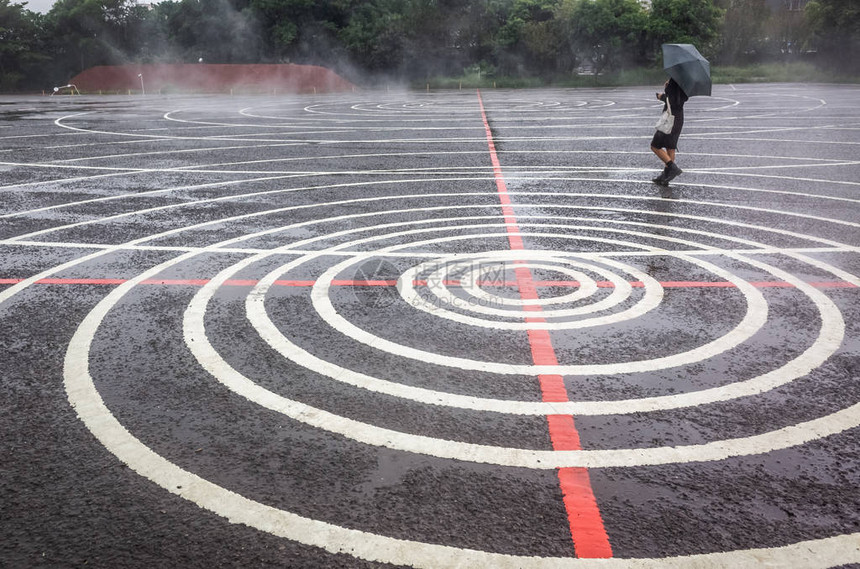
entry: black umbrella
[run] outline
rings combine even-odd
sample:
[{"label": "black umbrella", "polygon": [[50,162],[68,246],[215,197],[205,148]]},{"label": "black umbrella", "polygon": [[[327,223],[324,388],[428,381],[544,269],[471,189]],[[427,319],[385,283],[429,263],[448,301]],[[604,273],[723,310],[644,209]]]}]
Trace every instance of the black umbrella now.
[{"label": "black umbrella", "polygon": [[699,53],[695,46],[688,44],[662,44],[664,68],[670,77],[675,80],[688,97],[701,95],[710,96],[712,87],[709,62]]}]

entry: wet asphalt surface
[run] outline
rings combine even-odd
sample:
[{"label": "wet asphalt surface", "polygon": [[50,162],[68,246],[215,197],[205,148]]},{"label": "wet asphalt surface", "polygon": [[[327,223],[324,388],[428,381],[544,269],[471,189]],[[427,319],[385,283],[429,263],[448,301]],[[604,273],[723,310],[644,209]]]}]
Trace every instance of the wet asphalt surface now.
[{"label": "wet asphalt surface", "polygon": [[[847,86],[745,85],[715,87],[713,97],[689,100],[677,162],[685,172],[665,189],[651,183],[659,164],[647,147],[660,109],[651,89],[484,91],[481,96],[500,168],[495,171],[477,93],[368,92],[300,97],[0,97],[0,425],[0,567],[588,567],[575,546],[556,468],[585,467],[616,565],[641,566],[847,566],[860,560],[860,88]],[[536,283],[558,368],[538,369],[521,302],[517,260]],[[554,452],[546,415],[573,415],[583,451]],[[571,407],[542,404],[540,373],[561,374]],[[498,183],[503,183],[515,215],[503,216]],[[511,232],[522,236],[523,250],[511,255]]]}]

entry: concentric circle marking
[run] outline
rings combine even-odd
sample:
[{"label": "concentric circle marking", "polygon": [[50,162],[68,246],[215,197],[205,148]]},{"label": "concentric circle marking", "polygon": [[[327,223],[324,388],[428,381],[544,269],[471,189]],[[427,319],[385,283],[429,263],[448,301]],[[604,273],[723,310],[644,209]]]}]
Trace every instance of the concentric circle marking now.
[{"label": "concentric circle marking", "polygon": [[[351,371],[320,359],[303,350],[282,336],[275,328],[267,334],[264,326],[261,330],[262,336],[271,346],[290,359],[331,378],[370,390],[433,404],[441,404],[471,409],[524,414],[572,413],[581,415],[592,414],[612,414],[673,408],[701,404],[755,394],[774,388],[806,373],[824,361],[840,344],[843,325],[837,310],[823,294],[788,275],[788,279],[796,281],[813,296],[816,304],[822,312],[822,331],[812,346],[798,358],[770,373],[726,386],[693,393],[614,402],[573,402],[548,404],[539,402],[513,402],[446,394],[389,382]],[[312,238],[283,248],[301,247],[320,238]],[[344,230],[331,235],[341,236],[361,230]],[[201,323],[199,337],[200,341],[207,342]],[[684,229],[685,232],[707,235],[711,234],[697,230]],[[374,256],[378,253],[355,253],[356,257]],[[401,222],[382,226],[401,226],[408,223]],[[748,245],[757,245],[749,240],[739,240]],[[773,273],[779,278],[787,273]],[[224,243],[236,243],[237,238]],[[336,247],[326,250],[331,254]],[[255,307],[249,306],[249,315]],[[265,253],[261,258],[275,253]],[[658,224],[658,228],[669,229]],[[267,318],[263,310],[263,321]]]},{"label": "concentric circle marking", "polygon": [[[599,262],[628,273],[644,284],[645,294],[641,300],[629,308],[614,314],[577,320],[540,322],[507,322],[478,318],[446,309],[446,304],[457,304],[453,299],[446,303],[448,296],[442,296],[442,304],[436,304],[423,298],[414,286],[415,278],[427,264],[444,264],[460,257],[444,257],[430,261],[426,261],[401,276],[397,286],[405,302],[418,309],[449,320],[481,327],[512,330],[561,329],[575,329],[614,323],[640,316],[658,306],[662,298],[662,288],[657,281],[645,273],[628,265],[606,258]],[[630,282],[613,273],[604,273],[613,285],[612,291],[606,298],[589,305],[564,309],[543,309],[540,317],[549,319],[583,315],[610,309],[625,301],[633,291]],[[562,259],[563,252],[549,252],[534,250],[524,250],[512,256],[510,251],[489,251],[480,253],[481,258],[501,261],[517,259],[555,260],[574,266],[599,270],[599,265],[595,263],[588,264],[570,259],[573,255],[568,254],[566,259]],[[346,260],[327,271],[317,282],[319,290],[312,300],[321,304],[323,317],[336,313],[327,298],[328,284],[335,275],[350,266],[350,260]],[[513,315],[522,316],[511,311],[477,303],[469,306],[471,312],[492,316],[509,317]],[[572,237],[562,234],[532,233],[530,234],[564,239]],[[505,373],[522,373],[513,369]]]},{"label": "concentric circle marking", "polygon": [[[312,289],[311,298],[317,313],[336,330],[352,339],[392,354],[430,363],[476,371],[504,374],[536,375],[543,374],[584,375],[611,374],[650,371],[693,363],[725,351],[745,341],[765,324],[767,317],[767,304],[760,292],[753,286],[711,263],[691,257],[681,255],[677,257],[708,270],[736,286],[746,298],[748,306],[745,316],[737,326],[722,337],[699,347],[680,354],[644,360],[610,364],[526,365],[484,361],[443,355],[396,343],[364,331],[339,314],[329,299],[329,283],[355,260],[347,259],[337,264],[321,275]],[[488,324],[484,320],[480,325],[511,329],[564,329],[607,324],[628,319],[635,315],[643,314],[656,306],[662,297],[662,287],[648,275],[637,271],[641,280],[646,283],[646,293],[642,301],[629,310],[613,315],[568,323],[516,323]],[[495,234],[479,234],[470,236],[456,235],[386,248],[382,252],[435,243],[487,237]],[[259,281],[252,297],[260,299],[285,270],[277,269]],[[531,236],[576,240],[584,238],[561,233],[530,232]],[[262,320],[269,329],[277,329],[266,314],[257,311],[251,320],[258,329]],[[476,322],[471,317],[442,310],[439,315],[466,323]],[[625,265],[604,258],[604,263],[621,267]],[[515,255],[527,257],[533,253],[516,251]],[[549,257],[558,257],[562,252],[551,252]],[[574,313],[582,313],[581,309],[569,309]],[[583,239],[594,240],[600,239],[589,237]],[[656,249],[642,247],[652,252]],[[427,232],[423,228],[415,232]],[[399,232],[400,236],[411,232]],[[547,253],[538,253],[538,258]],[[510,259],[510,253],[504,253]]]},{"label": "concentric circle marking", "polygon": [[[541,317],[548,318],[570,316],[608,309],[625,301],[632,291],[629,281],[594,263],[587,263],[567,258],[553,257],[544,253],[537,253],[543,261],[552,260],[555,264],[527,260],[535,251],[525,251],[514,261],[508,251],[490,251],[488,256],[483,252],[480,257],[465,260],[458,256],[425,261],[406,271],[398,279],[397,288],[404,301],[414,307],[436,315],[457,320],[460,315],[455,312],[451,316],[445,307],[458,305],[457,298],[445,283],[450,274],[458,275],[461,269],[466,272],[461,288],[479,300],[465,304],[470,312],[510,318],[522,318],[528,313],[521,308],[528,306],[542,306]],[[552,270],[567,275],[581,283],[577,290],[564,295],[532,300],[505,298],[485,292],[477,284],[491,272],[502,273],[513,265]],[[571,267],[600,271],[602,276],[612,284],[612,291],[607,299],[589,305],[573,309],[548,309],[544,307],[565,302],[571,303],[592,296],[597,290],[597,283],[583,271],[574,271]],[[437,268],[426,277],[427,287],[439,302],[429,301],[420,295],[415,285],[424,272]],[[482,326],[504,328],[507,323],[470,318],[465,318],[459,321]],[[516,326],[506,329],[528,329],[529,323],[517,322]],[[497,306],[514,306],[520,310],[501,309]]]}]

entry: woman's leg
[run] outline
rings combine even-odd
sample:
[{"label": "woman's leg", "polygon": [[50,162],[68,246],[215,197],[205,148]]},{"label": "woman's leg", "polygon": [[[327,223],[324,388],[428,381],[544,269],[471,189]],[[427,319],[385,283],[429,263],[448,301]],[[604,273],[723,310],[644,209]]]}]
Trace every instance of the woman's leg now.
[{"label": "woman's leg", "polygon": [[[673,150],[668,151],[658,147],[650,146],[653,153],[665,164],[673,160],[675,151]],[[671,155],[668,153],[671,152]]]},{"label": "woman's leg", "polygon": [[676,149],[667,149],[667,155],[670,160],[666,164],[663,177],[667,183],[679,175],[683,172],[677,165],[674,161],[676,152]]},{"label": "woman's leg", "polygon": [[[670,158],[666,150],[662,148],[658,148],[654,146],[651,146],[651,149],[654,153],[664,164],[669,164]],[[667,171],[668,165],[656,178],[652,179],[652,182],[662,185],[665,185],[665,178]]]}]

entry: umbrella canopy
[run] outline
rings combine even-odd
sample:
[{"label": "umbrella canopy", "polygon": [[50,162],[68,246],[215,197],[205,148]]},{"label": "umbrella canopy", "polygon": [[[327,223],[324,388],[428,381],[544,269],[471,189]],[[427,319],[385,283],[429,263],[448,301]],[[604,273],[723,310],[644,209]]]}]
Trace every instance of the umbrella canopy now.
[{"label": "umbrella canopy", "polygon": [[670,77],[674,79],[687,95],[689,97],[701,95],[710,96],[712,87],[709,63],[692,44],[662,44],[664,68]]}]

